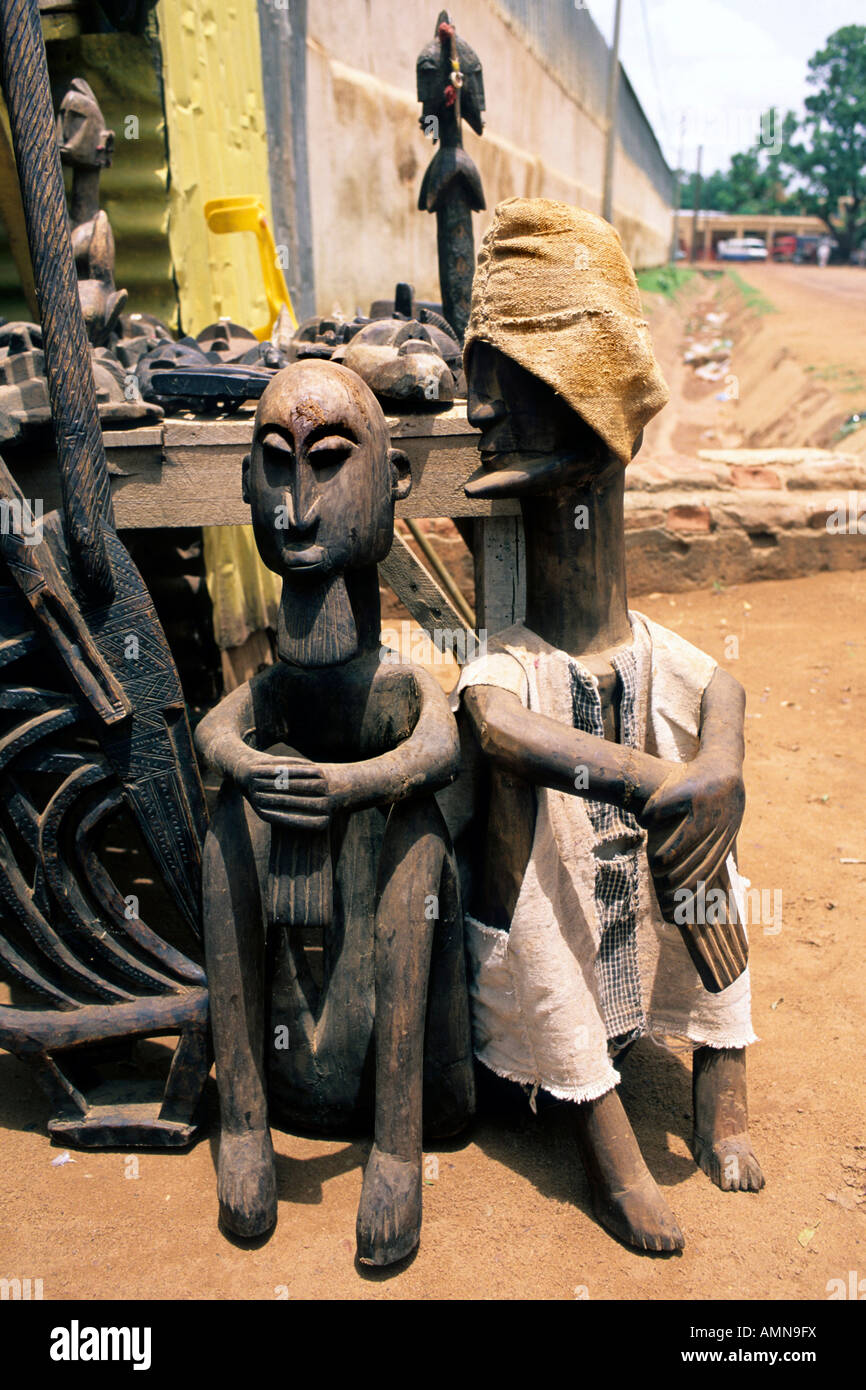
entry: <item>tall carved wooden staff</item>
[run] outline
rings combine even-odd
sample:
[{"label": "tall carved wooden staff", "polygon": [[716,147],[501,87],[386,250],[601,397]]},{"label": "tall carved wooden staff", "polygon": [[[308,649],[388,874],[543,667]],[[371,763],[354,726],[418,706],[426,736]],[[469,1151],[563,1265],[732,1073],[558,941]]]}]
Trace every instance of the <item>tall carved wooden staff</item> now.
[{"label": "tall carved wooden staff", "polygon": [[[146,587],[116,531],[88,344],[78,292],[37,0],[0,0],[0,58],[42,324],[46,370],[61,481],[61,511],[46,517],[41,535],[0,535],[0,555],[13,586],[0,616],[4,671],[0,708],[24,711],[24,722],[1,740],[0,777],[19,772],[70,771],[48,806],[40,812],[16,784],[12,820],[36,861],[35,881],[28,886],[5,831],[0,837],[1,957],[8,973],[49,1000],[54,1008],[41,1014],[0,1007],[0,1045],[39,1061],[61,1112],[73,1117],[67,1137],[89,1144],[112,1142],[186,1143],[192,1131],[191,1111],[207,1069],[205,1037],[207,999],[202,970],[163,941],[124,905],[88,838],[122,800],[131,812],[174,900],[192,930],[200,928],[200,872],[206,810],[177,671]],[[162,1110],[145,1119],[117,1110],[88,1121],[85,1100],[50,1058],[51,1052],[103,1038],[182,1030]],[[102,754],[60,753],[52,743],[58,730],[81,723]],[[10,672],[33,654],[47,691],[12,686]],[[0,499],[14,515],[28,508],[4,463],[0,462]],[[78,867],[101,911],[95,915],[70,866],[73,840]],[[53,919],[66,920],[60,940]]]}]

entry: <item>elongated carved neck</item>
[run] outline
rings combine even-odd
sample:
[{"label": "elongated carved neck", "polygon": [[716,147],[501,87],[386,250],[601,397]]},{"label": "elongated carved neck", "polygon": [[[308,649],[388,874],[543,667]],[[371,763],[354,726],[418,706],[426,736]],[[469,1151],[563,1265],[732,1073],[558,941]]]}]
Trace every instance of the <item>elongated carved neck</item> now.
[{"label": "elongated carved neck", "polygon": [[99,210],[99,183],[101,170],[97,168],[74,167],[69,203],[69,217],[73,229],[94,218]]},{"label": "elongated carved neck", "polygon": [[590,485],[562,486],[557,492],[522,498],[526,548],[526,625],[552,646],[577,657],[611,648],[631,640],[626,588],[624,513],[624,470],[618,466]]},{"label": "elongated carved neck", "polygon": [[377,565],[328,576],[319,581],[292,582],[284,579],[277,629],[278,655],[283,662],[302,667],[319,667],[342,664],[362,654],[378,649],[380,642],[381,618]]}]

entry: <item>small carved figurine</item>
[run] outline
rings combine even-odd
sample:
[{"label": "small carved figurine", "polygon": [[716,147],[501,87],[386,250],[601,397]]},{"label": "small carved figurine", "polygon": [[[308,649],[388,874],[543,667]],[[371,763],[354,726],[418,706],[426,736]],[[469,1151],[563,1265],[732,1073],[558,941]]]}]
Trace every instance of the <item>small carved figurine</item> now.
[{"label": "small carved figurine", "polygon": [[[222,1125],[218,1172],[220,1216],[227,1229],[244,1236],[262,1235],[276,1220],[276,1188],[269,1118],[331,1131],[363,1119],[364,1082],[375,1029],[375,1142],[366,1171],[357,1222],[358,1254],[363,1262],[388,1265],[409,1253],[418,1242],[421,1216],[421,1085],[426,1069],[425,1117],[441,1134],[461,1128],[475,1104],[458,888],[450,841],[432,793],[453,779],[459,758],[456,728],[438,684],[422,669],[380,659],[380,612],[377,566],[392,544],[394,502],[408,493],[411,480],[406,456],[391,448],[384,416],[370,390],[351,370],[312,359],[280,371],[260,399],[244,478],[257,544],[265,564],[284,579],[278,627],[278,662],[233,692],[199,724],[197,746],[225,778],[204,853],[204,925]],[[300,933],[304,927],[321,943],[323,980],[315,981]]]},{"label": "small carved figurine", "polygon": [[640,444],[643,427],[668,399],[650,344],[635,278],[614,230],[596,216],[547,200],[511,199],[499,206],[480,253],[465,351],[470,421],[480,429],[481,470],[465,489],[472,496],[521,498],[526,543],[526,617],[488,642],[488,654],[462,672],[462,703],[489,772],[485,855],[467,922],[477,1055],[496,1073],[576,1103],[577,1137],[598,1218],[616,1236],[640,1249],[681,1249],[684,1236],[645,1164],[618,1095],[614,1059],[641,1035],[678,1038],[693,1051],[694,1153],[699,1164],[723,1189],[758,1190],[764,1181],[747,1133],[745,1046],[753,1040],[749,979],[738,913],[684,941],[673,905],[700,898],[701,884],[738,885],[733,850],[743,811],[743,690],[713,659],[627,606],[623,501],[625,468]]},{"label": "small carved figurine", "polygon": [[62,163],[72,166],[73,173],[69,212],[76,269],[79,280],[79,293],[89,339],[95,347],[107,343],[127,300],[127,290],[115,290],[114,277],[115,251],[112,231],[107,213],[99,207],[99,182],[101,170],[111,165],[114,146],[114,132],[106,128],[104,118],[93,91],[83,78],[74,78],[61,103],[57,120],[57,135]]}]

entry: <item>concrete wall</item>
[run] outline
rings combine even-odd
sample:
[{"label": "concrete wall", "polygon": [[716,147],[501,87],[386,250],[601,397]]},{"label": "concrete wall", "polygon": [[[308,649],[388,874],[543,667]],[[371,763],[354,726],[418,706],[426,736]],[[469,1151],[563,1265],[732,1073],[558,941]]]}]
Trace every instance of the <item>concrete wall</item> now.
[{"label": "concrete wall", "polygon": [[[411,280],[420,298],[439,299],[435,218],[416,209],[419,182],[435,148],[419,129],[414,70],[418,52],[431,39],[439,5],[430,0],[307,0],[307,135],[316,305],[319,312],[366,310],[372,298],[388,295],[397,279]],[[604,103],[607,49],[588,13],[563,0],[463,0],[450,11],[461,36],[474,47],[483,64],[488,123],[481,139],[464,127],[466,148],[480,170],[489,207],[475,218],[477,245],[497,202],[514,195],[552,197],[600,212],[604,145]],[[638,267],[661,263],[667,257],[671,233],[670,173],[627,80],[621,84],[621,111],[615,173],[614,219],[629,255]]]}]

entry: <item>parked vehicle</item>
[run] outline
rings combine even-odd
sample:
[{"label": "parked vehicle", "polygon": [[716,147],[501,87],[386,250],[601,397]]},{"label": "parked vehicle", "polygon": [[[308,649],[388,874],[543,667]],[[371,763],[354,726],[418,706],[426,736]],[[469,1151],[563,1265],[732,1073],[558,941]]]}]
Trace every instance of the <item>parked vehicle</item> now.
[{"label": "parked vehicle", "polygon": [[747,237],[724,240],[718,243],[716,255],[719,260],[730,261],[763,261],[767,259],[767,250],[765,241],[759,237]]},{"label": "parked vehicle", "polygon": [[798,239],[795,233],[775,235],[772,248],[772,260],[779,262],[793,262],[796,256]]},{"label": "parked vehicle", "polygon": [[818,258],[818,247],[823,242],[827,242],[830,247],[830,259],[834,260],[838,251],[838,241],[825,235],[797,236],[797,248],[794,258],[795,263],[817,264]]}]

